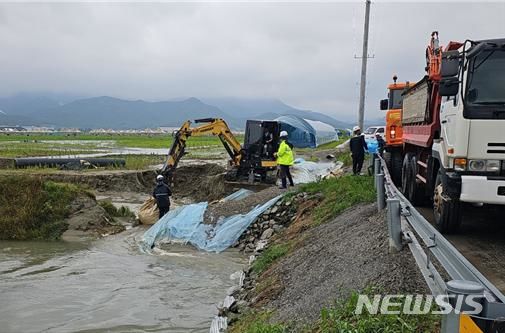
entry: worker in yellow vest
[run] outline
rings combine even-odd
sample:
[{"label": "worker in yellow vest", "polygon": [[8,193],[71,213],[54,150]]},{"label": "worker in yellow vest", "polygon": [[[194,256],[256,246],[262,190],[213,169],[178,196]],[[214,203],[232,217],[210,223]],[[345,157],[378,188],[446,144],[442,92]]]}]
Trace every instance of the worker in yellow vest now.
[{"label": "worker in yellow vest", "polygon": [[288,133],[285,131],[281,131],[280,136],[280,144],[277,153],[274,154],[277,158],[277,162],[280,168],[280,174],[282,185],[279,187],[282,189],[287,189],[287,179],[289,180],[290,186],[294,186],[293,180],[290,171],[290,166],[294,165],[294,160],[293,145],[288,142]]}]

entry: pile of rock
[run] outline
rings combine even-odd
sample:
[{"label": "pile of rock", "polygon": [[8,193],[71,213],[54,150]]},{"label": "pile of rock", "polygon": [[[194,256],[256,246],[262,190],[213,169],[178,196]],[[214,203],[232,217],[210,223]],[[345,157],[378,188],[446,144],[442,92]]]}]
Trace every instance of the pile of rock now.
[{"label": "pile of rock", "polygon": [[218,305],[218,314],[213,320],[210,331],[213,332],[220,332],[225,331],[228,325],[236,321],[240,315],[248,311],[251,303],[255,303],[256,299],[252,296],[258,275],[252,269],[252,265],[258,254],[267,246],[269,241],[273,236],[286,228],[296,219],[297,209],[298,205],[302,202],[314,198],[305,192],[287,197],[281,200],[257,218],[250,226],[235,245],[240,250],[251,254],[248,265],[241,271],[237,272],[232,275],[232,279],[238,279],[238,285],[230,288],[224,301]]},{"label": "pile of rock", "polygon": [[296,213],[296,207],[299,202],[307,199],[310,194],[303,192],[291,197],[280,200],[273,206],[262,214],[257,219],[243,234],[239,240],[235,245],[238,249],[247,253],[258,252],[262,250],[266,245],[271,237],[283,230],[294,220]]}]

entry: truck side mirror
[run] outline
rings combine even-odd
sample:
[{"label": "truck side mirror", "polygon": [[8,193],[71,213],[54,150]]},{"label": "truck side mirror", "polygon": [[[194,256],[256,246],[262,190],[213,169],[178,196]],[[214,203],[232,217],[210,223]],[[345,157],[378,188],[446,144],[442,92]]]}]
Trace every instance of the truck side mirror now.
[{"label": "truck side mirror", "polygon": [[380,110],[388,110],[388,99],[382,99],[380,102]]},{"label": "truck side mirror", "polygon": [[448,78],[443,78],[440,82],[439,90],[439,94],[442,96],[455,96],[458,94],[459,88],[459,79],[456,77],[446,77]]},{"label": "truck side mirror", "polygon": [[451,51],[443,52],[442,55],[441,70],[441,76],[445,78],[446,77],[450,77],[457,76],[459,71],[460,59],[460,55],[459,53],[456,49],[455,51]]}]

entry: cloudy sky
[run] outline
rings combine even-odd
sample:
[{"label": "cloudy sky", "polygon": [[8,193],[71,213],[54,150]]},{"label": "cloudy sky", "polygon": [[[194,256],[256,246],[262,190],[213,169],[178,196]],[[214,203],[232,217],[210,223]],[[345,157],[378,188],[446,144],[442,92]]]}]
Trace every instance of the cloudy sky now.
[{"label": "cloudy sky", "polygon": [[[360,61],[354,57],[361,54],[364,10],[364,1],[351,2],[272,2],[253,3],[249,2],[123,3],[52,3],[0,4],[0,96],[35,91],[75,93],[84,96],[107,95],[130,99],[160,100],[181,97],[218,97],[222,96],[276,98],[296,107],[315,110],[340,118],[354,119],[358,106]],[[424,53],[431,31],[439,30],[442,44],[452,40],[477,39],[505,37],[505,3],[474,2],[414,3],[386,2],[378,0],[371,5],[370,55],[375,57],[369,61],[366,118],[381,116],[377,101],[385,96],[385,87],[395,72],[402,80],[415,80],[423,77]]]}]

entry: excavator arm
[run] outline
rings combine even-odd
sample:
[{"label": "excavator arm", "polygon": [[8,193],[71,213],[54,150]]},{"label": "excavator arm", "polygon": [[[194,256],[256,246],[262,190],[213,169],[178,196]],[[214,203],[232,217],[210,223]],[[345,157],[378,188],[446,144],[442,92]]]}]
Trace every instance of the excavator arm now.
[{"label": "excavator arm", "polygon": [[186,121],[179,130],[174,133],[174,140],[168,154],[167,159],[161,171],[162,174],[171,179],[176,168],[180,160],[185,153],[186,142],[190,136],[198,136],[211,135],[218,136],[226,150],[230,156],[232,165],[240,166],[240,161],[242,157],[242,147],[239,141],[235,138],[227,124],[223,119],[215,118],[196,119],[194,123],[205,123],[205,124],[197,127],[191,128],[191,121]]}]

